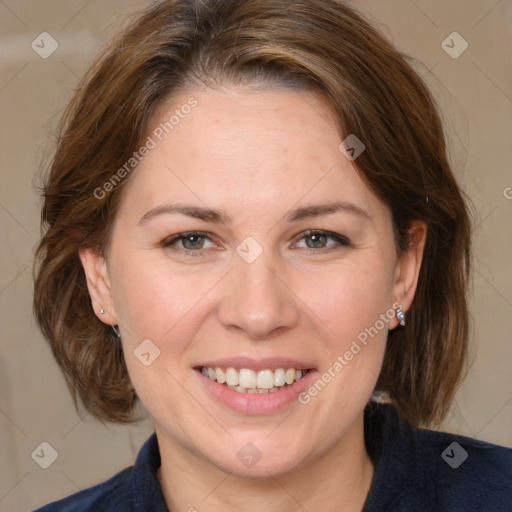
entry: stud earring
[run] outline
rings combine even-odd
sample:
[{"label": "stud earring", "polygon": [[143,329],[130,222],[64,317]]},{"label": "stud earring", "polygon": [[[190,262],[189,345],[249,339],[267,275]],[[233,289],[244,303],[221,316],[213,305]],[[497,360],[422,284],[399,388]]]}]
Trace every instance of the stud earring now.
[{"label": "stud earring", "polygon": [[399,323],[401,326],[405,326],[406,324],[406,316],[401,307],[399,305],[396,309],[396,316],[399,321]]},{"label": "stud earring", "polygon": [[104,309],[100,309],[99,313],[102,315],[105,313]]}]

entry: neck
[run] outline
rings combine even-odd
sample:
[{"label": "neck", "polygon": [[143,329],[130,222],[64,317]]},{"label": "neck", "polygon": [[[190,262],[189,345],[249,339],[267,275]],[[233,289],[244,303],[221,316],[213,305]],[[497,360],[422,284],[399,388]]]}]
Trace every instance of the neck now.
[{"label": "neck", "polygon": [[156,426],[162,463],[157,476],[169,511],[179,510],[209,512],[229,512],[243,510],[249,512],[302,512],[306,510],[321,510],[325,512],[361,512],[375,472],[374,467],[366,451],[363,428],[363,414],[338,444],[325,452],[308,460],[292,471],[282,474],[271,475],[267,478],[248,478],[226,473],[185,448]]}]

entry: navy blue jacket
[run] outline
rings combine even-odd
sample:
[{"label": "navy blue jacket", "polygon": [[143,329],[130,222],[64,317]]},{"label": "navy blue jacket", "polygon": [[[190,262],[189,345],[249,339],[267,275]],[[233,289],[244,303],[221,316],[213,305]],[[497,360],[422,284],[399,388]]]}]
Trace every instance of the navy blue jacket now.
[{"label": "navy blue jacket", "polygon": [[[376,467],[374,478],[362,512],[512,512],[512,450],[466,437],[424,429],[414,429],[401,420],[392,405],[370,402],[365,410],[365,441],[368,452]],[[156,475],[160,460],[157,437],[153,434],[141,448],[134,466],[124,470],[105,482],[38,509],[36,512],[168,512]]]}]

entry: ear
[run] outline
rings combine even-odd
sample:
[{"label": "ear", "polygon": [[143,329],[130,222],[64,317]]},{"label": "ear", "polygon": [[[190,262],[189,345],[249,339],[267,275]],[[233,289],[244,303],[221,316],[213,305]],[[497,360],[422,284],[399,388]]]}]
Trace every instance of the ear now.
[{"label": "ear", "polygon": [[[79,256],[85,272],[88,289],[91,299],[93,309],[100,320],[105,323],[111,325],[115,325],[118,323],[112,297],[110,279],[108,273],[107,265],[105,260],[98,250],[90,248],[81,248],[79,251]],[[103,310],[103,315],[99,312]]]},{"label": "ear", "polygon": [[[408,231],[410,241],[409,246],[399,259],[396,266],[393,287],[393,295],[395,304],[399,304],[404,312],[408,310],[413,300],[416,291],[427,234],[427,227],[425,223],[421,221],[413,221]],[[398,320],[394,318],[390,321],[389,328],[392,329],[398,325]]]}]

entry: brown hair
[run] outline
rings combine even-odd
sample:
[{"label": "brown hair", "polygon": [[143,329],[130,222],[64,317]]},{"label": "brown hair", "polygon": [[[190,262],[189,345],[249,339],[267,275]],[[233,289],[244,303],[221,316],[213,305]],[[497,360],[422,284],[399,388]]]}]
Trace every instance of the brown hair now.
[{"label": "brown hair", "polygon": [[212,83],[276,85],[317,91],[323,96],[337,116],[342,134],[355,134],[367,147],[354,163],[370,189],[391,209],[398,254],[408,248],[408,227],[413,219],[426,222],[428,231],[416,295],[407,315],[407,327],[390,330],[383,368],[375,389],[385,391],[404,419],[414,425],[438,424],[446,414],[466,365],[468,329],[467,288],[470,269],[470,223],[467,208],[448,162],[442,125],[429,91],[404,57],[354,10],[334,0],[165,0],[141,13],[99,58],[70,103],[61,122],[56,151],[44,185],[43,225],[45,232],[36,253],[34,309],[39,326],[49,342],[77,403],[77,396],[99,420],[129,422],[137,397],[130,381],[119,342],[113,344],[111,329],[95,317],[77,250],[80,245],[94,247],[105,253],[121,192],[130,176],[101,193],[96,192],[126,163],[145,138],[155,116],[177,90]]}]

